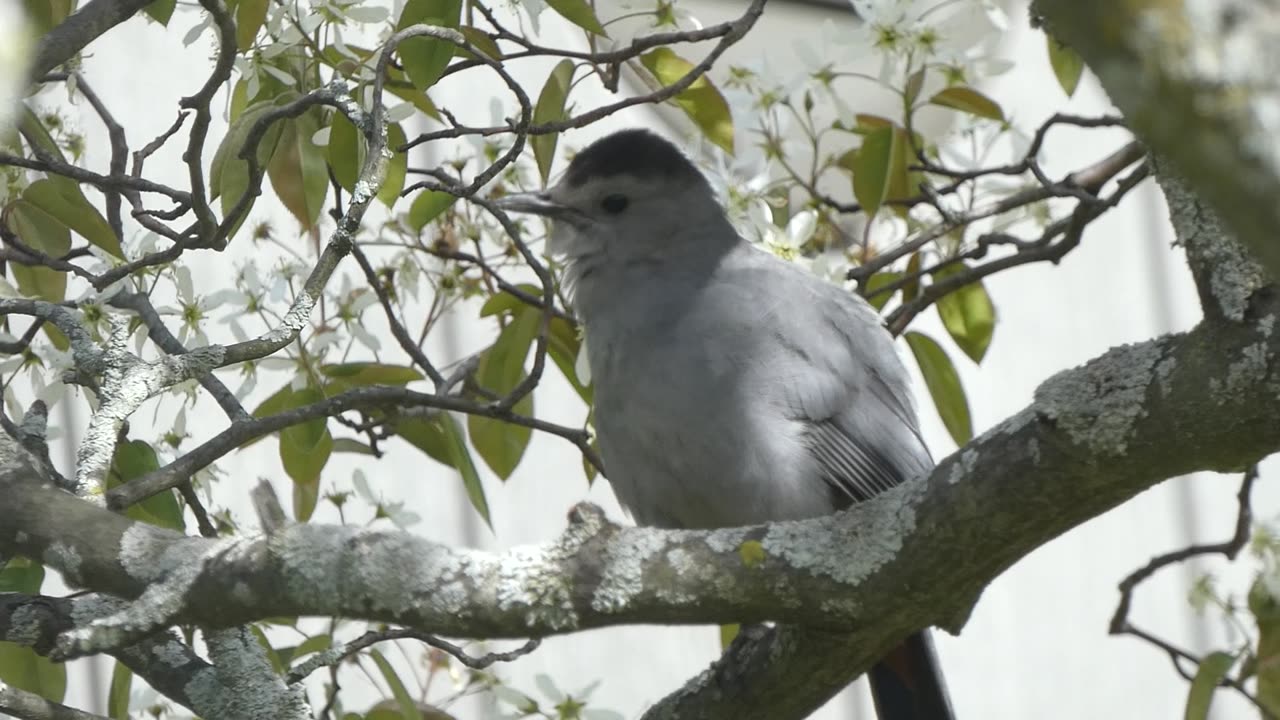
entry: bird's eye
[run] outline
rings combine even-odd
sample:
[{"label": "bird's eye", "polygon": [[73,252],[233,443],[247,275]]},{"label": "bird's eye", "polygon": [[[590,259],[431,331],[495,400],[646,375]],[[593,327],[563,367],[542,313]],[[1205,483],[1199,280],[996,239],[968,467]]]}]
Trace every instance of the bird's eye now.
[{"label": "bird's eye", "polygon": [[629,201],[626,196],[618,194],[614,194],[605,197],[601,202],[601,208],[605,211],[611,214],[619,214],[627,208]]}]

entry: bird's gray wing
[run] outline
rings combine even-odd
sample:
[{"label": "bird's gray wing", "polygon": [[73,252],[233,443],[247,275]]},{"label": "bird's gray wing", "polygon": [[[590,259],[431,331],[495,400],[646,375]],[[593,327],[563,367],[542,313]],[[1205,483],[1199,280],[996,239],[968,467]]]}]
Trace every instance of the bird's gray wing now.
[{"label": "bird's gray wing", "polygon": [[773,370],[782,389],[779,399],[788,415],[804,424],[803,438],[822,478],[832,489],[834,504],[841,507],[868,499],[928,469],[933,464],[918,428],[909,379],[892,339],[877,313],[860,298],[786,263],[769,258],[755,261],[771,263],[770,281],[786,287],[786,294],[794,303],[790,311],[774,314],[774,346],[783,356],[770,363],[772,368],[803,368],[803,372]]},{"label": "bird's gray wing", "polygon": [[865,501],[905,480],[901,471],[890,462],[875,448],[850,435],[846,428],[832,418],[809,425],[805,438],[812,454],[823,472],[822,479],[832,487],[839,506]]}]

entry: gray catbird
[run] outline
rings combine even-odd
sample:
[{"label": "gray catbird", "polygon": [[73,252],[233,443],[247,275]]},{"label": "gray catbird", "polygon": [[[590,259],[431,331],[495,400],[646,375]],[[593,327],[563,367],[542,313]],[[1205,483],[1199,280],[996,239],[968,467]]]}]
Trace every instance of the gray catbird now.
[{"label": "gray catbird", "polygon": [[[933,464],[919,432],[907,374],[877,313],[861,298],[749,244],[734,230],[704,176],[673,144],[646,130],[624,130],[600,139],[577,154],[560,181],[543,192],[507,196],[498,203],[508,210],[537,214],[554,220],[549,250],[566,258],[565,284],[586,333],[599,446],[613,490],[638,523],[669,528],[716,528],[813,517],[835,512],[927,471]],[[926,630],[910,637],[869,674],[882,720],[946,720],[953,716]]]}]

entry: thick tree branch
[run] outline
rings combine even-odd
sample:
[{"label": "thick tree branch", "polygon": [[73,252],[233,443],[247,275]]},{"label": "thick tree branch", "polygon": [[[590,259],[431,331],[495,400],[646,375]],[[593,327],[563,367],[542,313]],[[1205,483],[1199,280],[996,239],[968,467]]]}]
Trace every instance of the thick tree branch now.
[{"label": "thick tree branch", "polygon": [[1188,183],[1167,166],[1168,162],[1160,162],[1158,180],[1169,207],[1176,239],[1186,249],[1188,261],[1200,298],[1203,311],[1208,318],[1239,322],[1243,321],[1252,296],[1267,283],[1266,275],[1247,247],[1230,236],[1217,213],[1208,204],[1192,191]]},{"label": "thick tree branch", "polygon": [[[170,699],[204,717],[223,717],[224,698],[234,695],[236,688],[222,685],[210,665],[202,659],[172,631],[153,634],[136,644],[117,649],[111,653],[155,689]],[[94,619],[111,615],[123,608],[121,599],[95,593],[66,597],[54,597],[0,592],[0,639],[32,647],[41,654],[48,654],[53,648],[59,635]],[[211,694],[191,696],[190,691],[209,687]]]},{"label": "thick tree branch", "polygon": [[1280,6],[1248,0],[1184,3],[1144,0],[1120,3],[1109,0],[1034,0],[1033,11],[1042,15],[1049,31],[1081,54],[1135,131],[1153,151],[1168,157],[1196,192],[1211,203],[1274,278],[1280,278],[1280,243],[1275,240],[1280,222],[1280,156],[1275,139],[1280,135],[1280,75]]}]

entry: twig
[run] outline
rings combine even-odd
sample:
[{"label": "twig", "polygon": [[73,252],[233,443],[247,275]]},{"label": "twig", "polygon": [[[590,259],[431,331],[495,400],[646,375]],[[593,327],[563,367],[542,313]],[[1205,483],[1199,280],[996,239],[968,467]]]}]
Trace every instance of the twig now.
[{"label": "twig", "polygon": [[327,417],[351,410],[369,408],[387,411],[389,407],[406,409],[429,408],[483,416],[501,420],[558,436],[570,441],[586,454],[590,451],[587,433],[581,429],[564,427],[541,419],[519,415],[496,407],[495,403],[477,403],[459,397],[427,394],[400,387],[372,386],[352,389],[326,399],[261,418],[251,418],[237,421],[220,433],[163,467],[108,491],[106,497],[108,508],[121,509],[164,490],[175,487],[196,472],[246,442],[309,420]]},{"label": "twig", "polygon": [[317,654],[290,670],[286,677],[286,682],[291,685],[299,683],[318,668],[335,666],[352,655],[377,643],[391,640],[408,639],[420,640],[430,646],[447,652],[466,666],[475,669],[484,669],[498,662],[509,662],[532,652],[540,646],[541,639],[531,639],[519,648],[506,652],[495,652],[476,657],[468,655],[461,647],[430,634],[406,628],[390,628],[378,631],[369,631],[342,647]]},{"label": "twig", "polygon": [[[1163,650],[1168,656],[1176,671],[1189,681],[1194,675],[1185,669],[1181,663],[1186,662],[1198,665],[1202,660],[1189,652],[1135,626],[1129,619],[1133,595],[1137,586],[1165,567],[1184,562],[1196,556],[1219,554],[1233,561],[1249,540],[1252,520],[1250,497],[1253,486],[1258,477],[1258,464],[1246,470],[1237,495],[1238,509],[1233,535],[1225,542],[1193,545],[1157,556],[1141,568],[1128,575],[1119,585],[1121,596],[1109,625],[1109,633],[1113,635],[1133,635]],[[1265,718],[1275,720],[1274,716],[1246,689],[1241,681],[1225,675],[1219,686],[1233,688],[1255,705]]]},{"label": "twig", "polygon": [[[1150,174],[1149,166],[1144,163],[1118,183],[1117,189],[1104,199],[1093,198],[1090,203],[1080,203],[1070,217],[1051,224],[1044,230],[1040,239],[1031,243],[1023,243],[1022,248],[1013,255],[1000,258],[949,276],[922,289],[916,298],[898,307],[886,317],[886,323],[892,333],[900,334],[916,315],[950,292],[997,272],[1021,265],[1045,261],[1056,262],[1077,245],[1087,224],[1118,204],[1120,200]],[[1061,234],[1064,239],[1054,245],[1049,242]],[[937,265],[921,272],[933,272]],[[985,248],[980,248],[978,252],[985,253]]]},{"label": "twig", "polygon": [[[446,130],[425,133],[409,141],[402,149],[407,149],[432,140],[461,137],[468,135],[488,136],[509,133],[515,131],[523,135],[543,135],[583,127],[626,108],[643,104],[656,104],[667,100],[684,91],[705,74],[724,52],[744,36],[757,21],[764,8],[765,0],[754,0],[742,16],[733,21],[706,29],[716,31],[708,39],[719,36],[719,41],[705,58],[674,83],[654,92],[625,99],[564,120],[535,125],[475,127],[460,126]],[[633,57],[637,54],[629,50],[616,51],[619,60]],[[599,55],[610,59],[612,54],[604,53]]]}]

